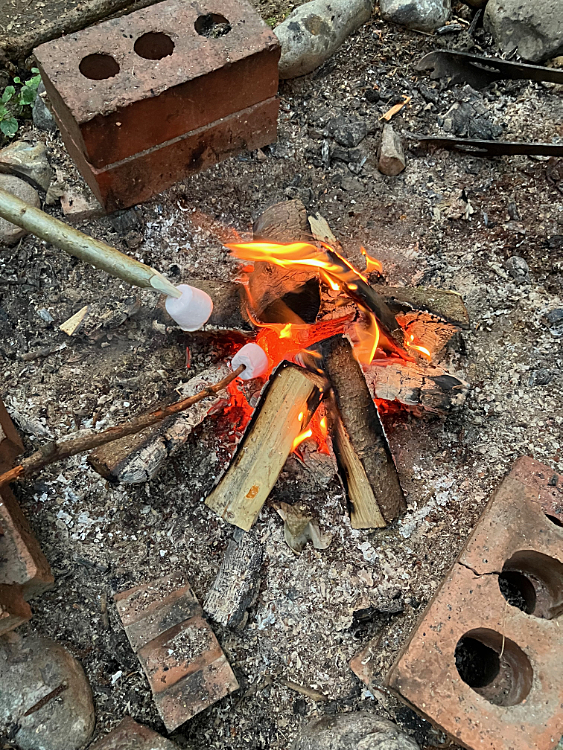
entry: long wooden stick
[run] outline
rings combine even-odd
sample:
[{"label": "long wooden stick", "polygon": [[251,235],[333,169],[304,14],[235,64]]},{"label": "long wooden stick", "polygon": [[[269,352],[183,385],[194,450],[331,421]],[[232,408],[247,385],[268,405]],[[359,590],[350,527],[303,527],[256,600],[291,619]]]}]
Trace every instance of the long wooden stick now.
[{"label": "long wooden stick", "polygon": [[20,465],[0,475],[0,487],[38,470],[50,464],[138,432],[168,417],[176,414],[207,397],[215,394],[222,390],[239,375],[246,367],[241,364],[237,369],[217,383],[204,389],[198,393],[168,406],[138,417],[127,424],[115,426],[99,433],[91,431],[86,431],[79,435],[59,442],[48,443],[41,449],[22,461]]},{"label": "long wooden stick", "polygon": [[0,217],[16,225],[21,227],[72,255],[105,271],[111,275],[139,287],[153,289],[170,296],[178,298],[181,293],[159,272],[110,246],[89,236],[36,208],[29,205],[10,193],[0,188]]}]

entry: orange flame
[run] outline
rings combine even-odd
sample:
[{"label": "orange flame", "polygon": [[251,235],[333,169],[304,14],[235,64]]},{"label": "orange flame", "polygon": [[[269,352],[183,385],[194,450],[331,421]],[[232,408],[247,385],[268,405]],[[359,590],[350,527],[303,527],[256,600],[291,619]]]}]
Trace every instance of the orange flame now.
[{"label": "orange flame", "polygon": [[365,259],[366,263],[366,272],[370,273],[374,271],[381,273],[383,269],[382,264],[377,260],[368,254],[364,247],[361,247],[361,252]]},{"label": "orange flame", "polygon": [[406,341],[406,345],[410,348],[414,349],[420,352],[430,359],[432,358],[430,352],[427,348],[420,345],[414,344],[414,335],[410,334],[410,341]]},{"label": "orange flame", "polygon": [[324,281],[330,286],[333,291],[338,291],[340,290],[340,286],[326,273],[322,270],[320,270],[320,274]]},{"label": "orange flame", "polygon": [[[226,245],[237,258],[247,261],[267,261],[285,268],[303,266],[317,268],[324,278],[328,278],[330,285],[339,290],[341,283],[351,290],[357,289],[357,279],[368,283],[364,275],[344,258],[325,243],[321,243],[321,248],[311,244],[302,242],[283,244],[260,242],[251,242]],[[356,326],[355,336],[357,340],[354,348],[357,359],[363,364],[369,364],[373,358],[379,341],[379,330],[375,316],[371,311],[365,310],[370,322],[367,327]],[[334,262],[334,256],[338,257],[338,263]],[[303,328],[295,325],[291,329]],[[263,344],[258,338],[256,343]]]},{"label": "orange flame", "polygon": [[292,451],[294,451],[302,442],[311,437],[312,437],[313,433],[312,429],[309,428],[296,437],[292,445]]}]

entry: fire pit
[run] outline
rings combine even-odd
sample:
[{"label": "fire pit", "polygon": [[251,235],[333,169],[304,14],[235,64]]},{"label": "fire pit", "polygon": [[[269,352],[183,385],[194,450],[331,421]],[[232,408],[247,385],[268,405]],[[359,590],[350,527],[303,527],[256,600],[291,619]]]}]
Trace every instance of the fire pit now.
[{"label": "fire pit", "polygon": [[[252,242],[227,243],[231,253],[245,263],[238,281],[214,287],[215,308],[211,323],[238,333],[240,343],[232,346],[232,356],[251,339],[268,358],[260,377],[230,382],[226,392],[200,407],[196,416],[188,414],[153,431],[99,448],[89,459],[94,468],[111,480],[134,482],[152,478],[168,456],[183,444],[194,427],[211,414],[236,407],[243,423],[237,425],[240,438],[234,456],[205,503],[223,518],[246,532],[251,528],[291,452],[301,454],[305,441],[316,452],[335,458],[346,489],[353,528],[385,527],[407,508],[380,416],[386,410],[405,407],[417,413],[444,414],[463,403],[469,385],[433,363],[458,330],[468,326],[467,312],[458,294],[437,290],[390,288],[382,284],[382,266],[364,250],[366,269],[362,272],[347,261],[324,219],[309,217],[299,200],[271,206],[255,223]],[[199,387],[224,375],[224,363],[195,379]],[[240,300],[239,323],[233,324],[233,300]]]}]

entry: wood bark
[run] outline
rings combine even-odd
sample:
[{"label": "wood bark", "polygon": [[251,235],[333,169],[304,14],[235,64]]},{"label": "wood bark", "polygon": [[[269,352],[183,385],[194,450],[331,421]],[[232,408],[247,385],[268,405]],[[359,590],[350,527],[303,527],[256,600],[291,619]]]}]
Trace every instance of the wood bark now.
[{"label": "wood bark", "polygon": [[[254,265],[254,271],[249,275],[248,290],[254,314],[263,322],[288,322],[282,318],[284,311],[275,308],[275,302],[280,300],[307,322],[313,322],[320,303],[318,275],[314,270],[295,268],[283,268],[275,264],[257,260]],[[264,211],[256,220],[253,227],[253,240],[258,241],[278,243],[311,242],[311,236],[305,206],[298,199],[275,204]]]},{"label": "wood bark", "polygon": [[352,348],[348,340],[341,336],[335,336],[322,342],[323,368],[332,386],[333,406],[330,414],[335,452],[345,483],[351,508],[351,523],[354,528],[368,528],[384,526],[395,519],[407,509],[397,472],[378,412],[368,388],[361,368],[354,357]]},{"label": "wood bark", "polygon": [[109,443],[120,438],[135,434],[157,423],[186,409],[204,399],[217,393],[222,390],[240,374],[245,368],[241,366],[217,383],[192,396],[137,418],[126,424],[112,427],[98,433],[92,430],[83,430],[73,437],[49,443],[29,457],[23,460],[21,464],[0,475],[0,487],[13,481],[37,471],[50,464]]},{"label": "wood bark", "polygon": [[231,524],[248,531],[252,526],[275,483],[292,448],[294,441],[307,426],[321,399],[326,386],[324,378],[295,365],[285,362],[272,375],[234,457],[225,473],[206,501],[206,505]]},{"label": "wood bark", "polygon": [[[230,403],[230,396],[226,390],[194,405],[186,412],[170,418],[158,425],[135,435],[126,437],[103,446],[92,452],[88,458],[88,462],[97,472],[110,481],[128,484],[145,482],[153,479],[169,459],[181,449],[196,426],[202,423],[208,415],[217,413]],[[229,375],[230,371],[226,364],[209,368],[191,379],[179,389],[181,396],[187,398]]]},{"label": "wood bark", "polygon": [[215,621],[224,626],[232,628],[240,628],[245,622],[247,610],[255,599],[258,592],[260,571],[264,555],[264,547],[251,531],[247,532],[237,529],[229,543],[216,578],[208,592],[203,607],[204,611]]},{"label": "wood bark", "polygon": [[468,383],[438,367],[421,367],[412,363],[384,359],[374,361],[364,369],[364,376],[373,398],[390,402],[395,401],[413,409],[418,413],[427,412],[443,415],[463,405],[470,387]]}]

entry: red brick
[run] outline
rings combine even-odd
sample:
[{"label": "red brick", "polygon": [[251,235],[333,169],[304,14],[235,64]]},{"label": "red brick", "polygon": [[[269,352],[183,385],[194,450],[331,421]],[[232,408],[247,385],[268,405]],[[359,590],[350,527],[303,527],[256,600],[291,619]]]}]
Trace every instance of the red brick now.
[{"label": "red brick", "polygon": [[[280,51],[276,37],[249,4],[240,0],[217,0],[212,3],[168,0],[125,16],[105,22],[40,46],[34,51],[56,116],[92,165],[99,168],[154,147],[275,96],[278,88],[278,62]],[[87,79],[80,71],[81,61],[88,56],[101,53],[111,55],[121,68],[116,76],[100,80]],[[135,52],[135,44],[144,34],[156,32],[168,35],[174,45],[172,53],[157,60],[146,59]],[[198,18],[210,12],[224,15],[231,23],[231,32],[218,38],[208,38],[197,33],[195,27]]]},{"label": "red brick", "polygon": [[130,717],[125,717],[116,728],[89,747],[89,750],[177,750],[177,745],[169,740],[164,738],[147,727],[137,723]]},{"label": "red brick", "polygon": [[31,618],[31,610],[29,606],[25,601],[20,586],[12,586],[0,585],[0,636],[24,623]]},{"label": "red brick", "polygon": [[253,150],[264,146],[276,140],[278,101],[276,97],[222,119],[179,138],[102,169],[96,169],[90,165],[67,131],[60,127],[66,147],[95,196],[109,212],[149,200],[155,195],[181,179],[206,169],[224,159],[235,155],[244,150]]},{"label": "red brick", "polygon": [[9,416],[1,399],[0,400],[0,474],[14,467],[15,459],[23,452],[24,447],[20,438]]},{"label": "red brick", "polygon": [[[388,676],[388,684],[430,721],[444,730],[463,746],[475,750],[541,750],[556,747],[561,737],[563,722],[563,674],[560,667],[563,639],[560,617],[563,613],[563,529],[549,519],[555,504],[560,505],[563,479],[541,464],[525,458],[518,461],[488,505],[460,556],[428,607]],[[494,658],[482,656],[475,660],[480,667],[498,661],[500,668],[496,677],[493,670],[474,690],[462,680],[456,667],[455,647],[464,636],[480,642],[497,654]],[[500,592],[498,575],[503,568],[527,579],[533,595],[527,594],[529,614],[508,603]]]},{"label": "red brick", "polygon": [[[173,182],[246,148],[254,149],[275,141],[276,135],[279,45],[275,36],[254,10],[243,0],[218,0],[212,4],[182,0],[168,0],[39,46],[35,52],[45,85],[67,148],[98,198],[110,210],[147,199]],[[134,50],[145,34],[158,34],[174,48],[159,59],[146,59]],[[217,38],[203,36],[196,31],[196,22],[209,13],[222,15],[230,22],[231,31]],[[95,80],[84,75],[84,61],[92,55],[111,56],[116,72],[111,77]],[[131,169],[141,184],[126,190],[127,175]],[[121,168],[125,160],[141,159],[140,167],[127,164],[125,174]],[[98,179],[97,170],[104,170],[105,174]],[[259,119],[257,135],[254,117]],[[160,53],[168,52],[165,44]]]},{"label": "red brick", "polygon": [[0,523],[3,533],[0,537],[0,585],[18,585],[22,587],[24,598],[28,599],[48,589],[54,581],[49,565],[29,527],[28,523],[9,487],[5,486],[0,488]]},{"label": "red brick", "polygon": [[133,588],[114,597],[115,602],[129,640],[142,665],[154,695],[156,705],[168,730],[172,731],[203,709],[238,688],[236,679],[209,624],[203,618],[201,608],[181,572]]}]

